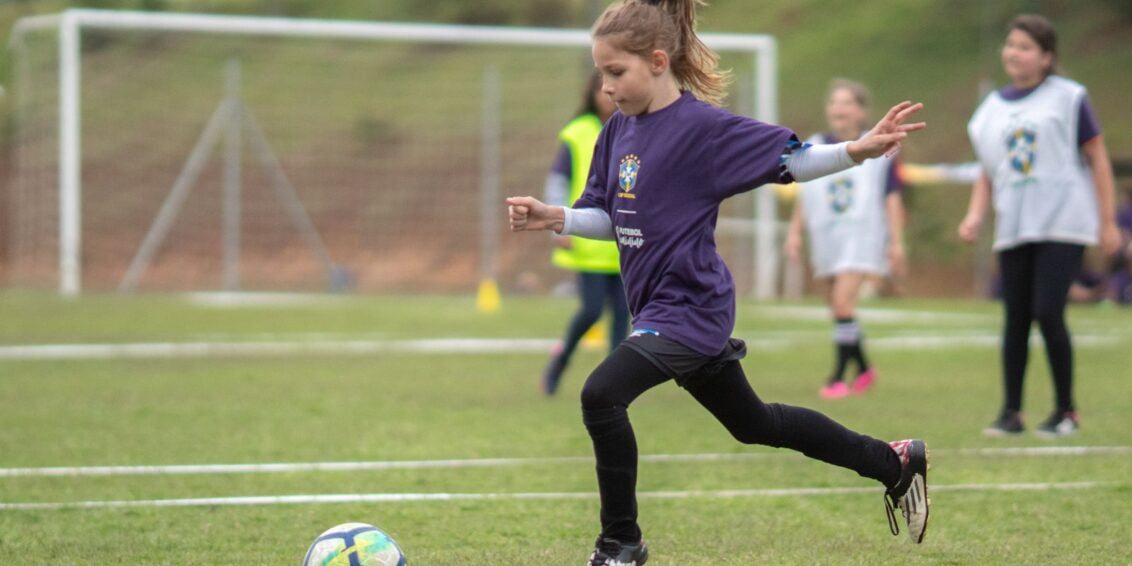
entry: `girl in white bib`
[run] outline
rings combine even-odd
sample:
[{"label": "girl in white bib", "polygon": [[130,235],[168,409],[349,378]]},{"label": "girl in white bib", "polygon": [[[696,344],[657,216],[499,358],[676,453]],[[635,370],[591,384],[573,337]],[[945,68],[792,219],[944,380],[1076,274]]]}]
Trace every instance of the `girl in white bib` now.
[{"label": "girl in white bib", "polygon": [[1100,244],[1106,255],[1114,252],[1120,240],[1115,221],[1113,175],[1104,140],[1083,86],[1056,74],[1056,35],[1050,22],[1039,15],[1019,15],[1009,25],[1001,62],[1012,84],[990,94],[978,107],[967,128],[983,173],[974,186],[968,211],[959,228],[959,236],[970,243],[976,240],[986,213],[993,202],[995,214],[994,248],[998,257],[1006,315],[1002,346],[1002,365],[1005,399],[998,418],[983,432],[991,437],[1023,432],[1021,399],[1032,323],[1037,320],[1043,339],[1054,384],[1056,402],[1053,412],[1035,431],[1041,436],[1064,436],[1076,432],[1079,422],[1073,397],[1073,348],[1064,316],[1069,286],[1080,270],[1085,246]]},{"label": "girl in white bib", "polygon": [[[787,255],[796,260],[801,254],[804,224],[809,237],[811,266],[815,277],[825,284],[825,296],[834,320],[835,365],[831,374],[819,392],[823,398],[840,398],[866,392],[875,383],[876,371],[868,362],[863,350],[863,335],[855,315],[856,304],[861,286],[867,277],[901,271],[904,260],[902,237],[904,211],[901,194],[901,185],[894,158],[885,157],[865,162],[860,166],[804,183],[799,192],[785,246]],[[864,86],[856,82],[838,79],[831,84],[825,109],[829,133],[812,136],[807,142],[812,144],[835,143],[856,139],[868,130],[867,117],[870,95]],[[851,360],[857,367],[852,385],[846,383],[844,373]]]}]

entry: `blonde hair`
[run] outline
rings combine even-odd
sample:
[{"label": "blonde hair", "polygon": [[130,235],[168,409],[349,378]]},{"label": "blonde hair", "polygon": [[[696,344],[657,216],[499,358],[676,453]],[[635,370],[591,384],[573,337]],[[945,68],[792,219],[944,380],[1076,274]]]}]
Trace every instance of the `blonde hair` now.
[{"label": "blonde hair", "polygon": [[868,88],[863,84],[859,82],[843,78],[834,78],[830,83],[827,91],[826,100],[828,101],[836,92],[844,90],[850,93],[856,103],[863,111],[862,121],[858,126],[863,130],[869,130],[869,111],[871,103],[871,94]]},{"label": "blonde hair", "polygon": [[841,90],[845,90],[849,91],[858,105],[865,110],[869,109],[871,102],[871,95],[869,89],[861,83],[851,80],[843,78],[835,78],[830,82],[827,94],[827,98],[831,97],[834,93]]},{"label": "blonde hair", "polygon": [[646,58],[655,50],[663,50],[669,55],[672,72],[681,88],[691,91],[697,98],[717,106],[722,105],[730,78],[730,72],[718,70],[718,55],[705,45],[695,33],[695,13],[697,5],[706,6],[705,0],[623,0],[606,9],[593,26],[592,35],[594,39],[603,38],[621,50]]}]

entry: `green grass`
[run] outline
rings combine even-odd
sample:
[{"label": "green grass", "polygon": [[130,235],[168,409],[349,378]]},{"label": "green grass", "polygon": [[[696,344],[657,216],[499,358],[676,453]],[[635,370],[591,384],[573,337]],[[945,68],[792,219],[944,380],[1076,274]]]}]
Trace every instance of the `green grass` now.
[{"label": "green grass", "polygon": [[[588,349],[578,354],[559,398],[543,399],[535,388],[543,354],[254,356],[0,361],[0,468],[26,467],[521,458],[533,460],[504,466],[327,472],[60,477],[0,477],[0,502],[61,502],[354,493],[596,493],[587,437],[579,417],[576,392],[602,353]],[[882,438],[923,436],[933,448],[933,516],[927,539],[919,548],[887,535],[879,492],[782,497],[642,497],[639,511],[657,564],[875,563],[1124,563],[1123,533],[1132,515],[1132,456],[1126,452],[1072,456],[1001,456],[970,452],[976,448],[1051,446],[1030,435],[995,442],[978,435],[1000,402],[994,344],[908,349],[898,339],[991,337],[998,331],[998,306],[975,302],[902,301],[870,304],[862,316],[882,380],[868,397],[826,403],[814,394],[829,363],[828,328],[815,304],[800,308],[743,304],[736,334],[755,345],[744,366],[763,399],[813,407],[862,432]],[[334,524],[358,520],[377,524],[395,537],[415,564],[579,564],[596,531],[597,499],[447,501],[161,508],[0,510],[0,564],[295,564],[316,534]],[[500,315],[478,315],[466,297],[333,298],[307,305],[222,309],[197,306],[177,296],[91,296],[72,302],[37,293],[0,294],[0,346],[139,342],[389,340],[435,337],[554,338],[573,307],[572,301],[507,297]],[[868,480],[792,453],[738,444],[680,389],[668,383],[644,395],[630,410],[642,454],[735,454],[721,461],[642,462],[639,483],[641,492],[872,486]],[[1127,446],[1132,401],[1124,384],[1132,358],[1129,311],[1087,307],[1070,310],[1078,344],[1078,395],[1084,418],[1080,436],[1052,445]],[[1041,348],[1034,348],[1025,403],[1032,423],[1045,416],[1051,394]],[[1083,488],[1042,491],[946,490],[942,485],[1094,482]]]}]

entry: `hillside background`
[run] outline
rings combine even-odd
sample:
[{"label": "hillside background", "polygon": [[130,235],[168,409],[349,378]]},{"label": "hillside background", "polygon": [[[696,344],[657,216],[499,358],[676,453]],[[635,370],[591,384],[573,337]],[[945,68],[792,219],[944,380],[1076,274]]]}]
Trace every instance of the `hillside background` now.
[{"label": "hillside background", "polygon": [[[700,31],[773,34],[778,40],[780,73],[779,122],[805,135],[821,129],[824,92],[831,77],[848,77],[869,84],[879,107],[904,99],[923,101],[930,131],[904,150],[905,161],[920,163],[971,161],[965,126],[982,93],[1004,81],[997,55],[1006,22],[1015,14],[1028,11],[1043,13],[1054,21],[1060,35],[1060,65],[1064,74],[1087,85],[1120,176],[1132,175],[1132,114],[1125,103],[1132,88],[1132,2],[1117,0],[871,0],[864,2],[841,0],[717,0],[701,12]],[[6,36],[16,18],[30,15],[57,12],[68,7],[132,9],[386,21],[408,21],[585,28],[607,3],[602,0],[368,0],[317,1],[313,0],[108,0],[81,2],[9,0],[0,3],[0,28]],[[967,279],[974,258],[971,249],[956,243],[953,233],[966,202],[968,187],[953,185],[915,187],[907,193],[911,219],[909,233],[919,274],[911,284],[912,290],[935,294],[942,279]],[[0,62],[0,85],[8,86],[12,79],[10,54]],[[949,292],[970,289],[970,285],[943,285]],[[0,109],[10,117],[9,96]],[[0,140],[7,147],[11,143],[6,133]]]}]

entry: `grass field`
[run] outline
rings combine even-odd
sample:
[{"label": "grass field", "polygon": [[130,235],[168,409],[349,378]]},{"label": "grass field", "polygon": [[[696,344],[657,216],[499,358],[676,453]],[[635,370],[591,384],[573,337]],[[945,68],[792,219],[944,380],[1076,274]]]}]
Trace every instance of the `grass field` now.
[{"label": "grass field", "polygon": [[[558,399],[543,399],[535,385],[548,347],[574,306],[568,299],[508,298],[497,316],[477,315],[470,297],[341,297],[224,307],[175,296],[94,296],[67,303],[48,295],[8,292],[0,295],[0,564],[298,564],[310,541],[323,529],[348,521],[370,522],[392,534],[414,564],[582,564],[597,530],[596,485],[576,393],[602,352],[587,350],[577,356]],[[970,302],[893,301],[869,304],[861,316],[881,379],[870,395],[836,402],[817,400],[816,391],[830,361],[829,327],[818,304],[741,305],[737,334],[752,345],[744,367],[763,399],[815,407],[853,428],[884,439],[923,436],[932,448],[932,523],[923,546],[888,535],[879,488],[853,474],[787,452],[738,444],[682,391],[670,383],[648,393],[630,409],[642,453],[640,514],[655,564],[867,564],[890,563],[993,564],[1126,564],[1132,561],[1126,543],[1132,512],[1132,406],[1132,311],[1091,307],[1072,308],[1083,428],[1077,437],[1051,443],[1028,435],[1006,440],[984,439],[978,432],[995,414],[999,401],[996,304]],[[1026,404],[1030,425],[1047,416],[1051,389],[1042,349],[1032,350]],[[370,495],[336,502],[278,496]],[[154,466],[64,472],[45,468]],[[274,469],[224,466],[296,463]],[[357,462],[319,469],[299,464]]]}]

